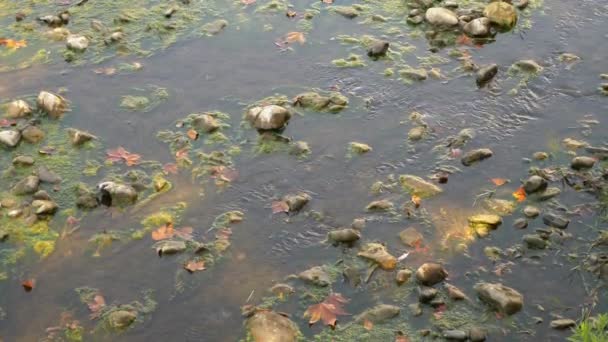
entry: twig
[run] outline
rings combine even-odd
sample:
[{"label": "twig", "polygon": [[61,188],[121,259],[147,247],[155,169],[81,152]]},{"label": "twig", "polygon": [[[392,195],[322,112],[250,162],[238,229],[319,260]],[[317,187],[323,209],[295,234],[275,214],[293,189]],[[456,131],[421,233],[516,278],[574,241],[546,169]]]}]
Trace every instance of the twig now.
[{"label": "twig", "polygon": [[256,289],[253,289],[247,299],[245,303],[248,303],[250,301],[254,294],[255,290]]}]

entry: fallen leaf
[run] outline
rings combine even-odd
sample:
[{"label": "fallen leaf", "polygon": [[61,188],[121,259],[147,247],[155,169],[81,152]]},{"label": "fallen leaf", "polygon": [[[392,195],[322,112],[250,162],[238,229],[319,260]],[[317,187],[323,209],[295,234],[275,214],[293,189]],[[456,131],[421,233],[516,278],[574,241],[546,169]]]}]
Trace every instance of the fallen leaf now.
[{"label": "fallen leaf", "polygon": [[87,303],[88,307],[92,314],[91,317],[92,319],[96,318],[100,310],[106,306],[106,303],[104,297],[100,294],[96,294],[93,298],[89,303]]},{"label": "fallen leaf", "polygon": [[174,230],[174,234],[179,237],[185,240],[191,240],[193,239],[192,235],[193,231],[193,228],[191,227],[182,227],[184,228],[179,228]]},{"label": "fallen leaf", "polygon": [[12,120],[4,119],[0,119],[0,127],[7,127],[16,125],[16,121]]},{"label": "fallen leaf", "polygon": [[272,213],[274,214],[284,212],[286,213],[289,212],[289,205],[284,201],[274,201],[271,206],[272,208]]},{"label": "fallen leaf", "polygon": [[23,47],[27,47],[27,42],[24,40],[17,40],[0,38],[0,46],[4,46],[11,49],[18,49]]},{"label": "fallen leaf", "polygon": [[185,268],[188,272],[193,273],[197,271],[201,271],[206,269],[205,266],[205,262],[202,260],[199,261],[191,260],[184,265],[184,270]]},{"label": "fallen leaf", "polygon": [[309,306],[305,312],[303,317],[310,317],[309,321],[309,325],[312,325],[320,320],[322,320],[324,324],[329,325],[333,329],[335,328],[337,321],[337,315],[348,315],[348,313],[341,307],[349,301],[340,294],[334,293],[336,294],[330,294],[323,302]]},{"label": "fallen leaf", "polygon": [[297,12],[296,12],[292,10],[287,10],[286,15],[289,18],[295,18],[297,16]]},{"label": "fallen leaf", "polygon": [[176,159],[184,159],[188,157],[189,148],[182,148],[175,153]]},{"label": "fallen leaf", "polygon": [[107,160],[114,162],[119,162],[124,161],[127,166],[132,166],[138,164],[141,158],[141,155],[131,153],[122,147],[119,147],[113,150],[107,150]]},{"label": "fallen leaf", "polygon": [[187,136],[192,140],[197,140],[199,136],[199,134],[196,130],[192,129],[191,129],[187,131]]},{"label": "fallen leaf", "polygon": [[509,180],[502,178],[492,178],[491,181],[498,187],[499,187],[509,182]]},{"label": "fallen leaf", "polygon": [[473,42],[471,38],[464,34],[462,34],[456,38],[456,44],[461,45],[469,45],[469,46],[473,45]]},{"label": "fallen leaf", "polygon": [[304,44],[306,40],[304,34],[305,33],[295,31],[293,32],[289,32],[285,37],[284,41],[287,43],[292,43],[297,42],[301,44]]},{"label": "fallen leaf", "polygon": [[462,150],[457,148],[455,148],[450,150],[450,154],[452,158],[457,158],[461,156],[462,154]]},{"label": "fallen leaf", "polygon": [[168,163],[163,165],[163,170],[165,173],[166,174],[177,174],[178,172],[178,168],[176,164],[174,163]]},{"label": "fallen leaf", "polygon": [[373,329],[373,322],[369,321],[371,320],[365,319],[364,318],[363,324],[364,328],[369,331]]},{"label": "fallen leaf", "polygon": [[420,197],[416,195],[412,195],[411,200],[414,203],[415,207],[415,208],[419,208],[421,204],[421,199]]},{"label": "fallen leaf", "polygon": [[403,332],[399,331],[396,333],[395,342],[410,342],[409,338],[403,333]]},{"label": "fallen leaf", "polygon": [[447,310],[447,306],[444,304],[438,305],[435,309],[433,314],[434,318],[438,320],[439,319],[443,316],[443,313]]},{"label": "fallen leaf", "polygon": [[241,3],[245,5],[248,5],[253,4],[257,1],[255,0],[241,0]]},{"label": "fallen leaf", "polygon": [[236,170],[223,166],[215,166],[210,168],[211,177],[216,178],[223,181],[230,182],[234,180],[238,177],[238,173]]},{"label": "fallen leaf", "polygon": [[512,195],[518,202],[522,202],[526,200],[526,195],[525,191],[523,187],[519,187]]},{"label": "fallen leaf", "polygon": [[28,292],[32,291],[35,287],[35,279],[29,279],[22,282],[22,285],[25,291]]},{"label": "fallen leaf", "polygon": [[172,223],[168,223],[168,224],[162,226],[157,229],[151,233],[152,239],[156,241],[167,239],[168,239],[174,236],[175,234],[174,228]]}]

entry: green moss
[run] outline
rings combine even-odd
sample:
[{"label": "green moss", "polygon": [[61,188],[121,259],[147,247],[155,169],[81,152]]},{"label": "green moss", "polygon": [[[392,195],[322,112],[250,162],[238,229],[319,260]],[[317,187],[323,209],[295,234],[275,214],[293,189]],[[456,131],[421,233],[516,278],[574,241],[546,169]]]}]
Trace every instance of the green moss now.
[{"label": "green moss", "polygon": [[332,65],[333,64],[338,67],[345,68],[363,67],[367,65],[366,64],[362,59],[360,55],[354,54],[350,54],[348,58],[344,59],[336,59],[332,61]]},{"label": "green moss", "polygon": [[165,211],[160,211],[162,212],[155,213],[148,216],[141,221],[142,225],[147,228],[156,228],[168,224],[173,223],[174,219],[173,214]]},{"label": "green moss", "polygon": [[48,256],[54,251],[55,247],[55,242],[56,241],[53,240],[49,241],[39,241],[34,244],[33,248],[36,253],[42,258],[46,258]]}]

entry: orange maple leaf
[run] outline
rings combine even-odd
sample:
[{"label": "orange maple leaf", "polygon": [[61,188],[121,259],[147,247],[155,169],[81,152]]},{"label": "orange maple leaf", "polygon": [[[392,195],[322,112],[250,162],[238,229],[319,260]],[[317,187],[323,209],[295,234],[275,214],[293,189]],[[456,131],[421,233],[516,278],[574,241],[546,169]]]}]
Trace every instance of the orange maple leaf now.
[{"label": "orange maple leaf", "polygon": [[412,195],[411,200],[414,204],[416,208],[419,208],[421,204],[421,200],[420,196],[414,195]]},{"label": "orange maple leaf", "polygon": [[185,268],[188,272],[193,273],[197,271],[201,271],[206,269],[204,260],[197,261],[195,260],[189,260],[184,266],[184,270]]},{"label": "orange maple leaf", "polygon": [[525,191],[523,187],[519,187],[512,195],[518,202],[522,202],[526,200],[526,195]]},{"label": "orange maple leaf", "polygon": [[363,324],[364,328],[369,331],[373,329],[374,324],[368,319],[364,319]]},{"label": "orange maple leaf", "polygon": [[199,134],[196,130],[192,129],[191,129],[187,131],[187,136],[192,140],[197,140],[199,136]]},{"label": "orange maple leaf", "polygon": [[271,206],[273,215],[274,214],[284,212],[286,213],[289,212],[289,205],[284,201],[274,201]]},{"label": "orange maple leaf", "polygon": [[312,325],[320,320],[322,320],[324,324],[329,325],[333,330],[337,323],[337,315],[348,315],[342,307],[348,300],[340,294],[334,293],[336,294],[330,294],[323,302],[309,306],[305,312],[303,317],[310,317],[309,321],[309,325]]},{"label": "orange maple leaf", "polygon": [[138,164],[141,158],[141,156],[137,154],[131,153],[122,147],[119,147],[113,150],[106,150],[107,156],[107,160],[114,162],[119,162],[124,161],[127,166],[132,166]]},{"label": "orange maple leaf", "polygon": [[287,43],[292,43],[297,42],[301,44],[304,44],[306,41],[306,37],[305,39],[304,33],[295,31],[293,32],[289,32],[285,37],[284,41]]},{"label": "orange maple leaf", "polygon": [[164,165],[163,166],[163,171],[167,174],[177,174],[178,172],[178,168],[176,164],[174,163],[168,163]]},{"label": "orange maple leaf", "polygon": [[509,182],[509,180],[502,178],[492,178],[491,181],[498,187],[503,185]]},{"label": "orange maple leaf", "polygon": [[24,40],[17,40],[0,38],[0,46],[4,46],[11,49],[18,49],[23,47],[27,47],[27,42]]},{"label": "orange maple leaf", "polygon": [[174,228],[172,223],[167,223],[151,233],[152,239],[156,241],[161,240],[168,239],[174,236],[175,234]]}]

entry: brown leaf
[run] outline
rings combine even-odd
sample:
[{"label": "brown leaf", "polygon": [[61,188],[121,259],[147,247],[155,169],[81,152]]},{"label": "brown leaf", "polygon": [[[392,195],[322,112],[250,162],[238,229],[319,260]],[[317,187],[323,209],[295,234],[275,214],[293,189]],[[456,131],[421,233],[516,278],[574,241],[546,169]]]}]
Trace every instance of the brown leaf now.
[{"label": "brown leaf", "polygon": [[367,319],[364,319],[363,324],[364,328],[369,331],[373,329],[374,323]]},{"label": "brown leaf", "polygon": [[165,173],[166,174],[177,174],[178,172],[178,168],[176,164],[174,163],[168,163],[164,165],[163,166],[163,170]]},{"label": "brown leaf", "polygon": [[321,303],[309,306],[305,312],[303,317],[310,317],[309,324],[312,325],[320,320],[322,320],[324,324],[329,325],[333,329],[336,325],[338,315],[347,315],[349,314],[341,307],[349,301],[341,295],[336,293],[337,294],[331,294]]},{"label": "brown leaf", "polygon": [[190,260],[184,265],[184,269],[185,269],[191,273],[193,273],[197,271],[201,271],[206,269],[204,260],[197,261],[195,260]]},{"label": "brown leaf", "polygon": [[25,291],[28,292],[32,291],[35,287],[35,279],[29,279],[22,282],[22,285]]},{"label": "brown leaf", "polygon": [[305,33],[295,31],[293,32],[289,32],[285,37],[284,41],[287,43],[292,43],[297,42],[301,44],[304,44],[306,41],[304,34]]},{"label": "brown leaf", "polygon": [[286,15],[289,18],[295,18],[297,16],[297,12],[293,10],[287,10]]},{"label": "brown leaf", "polygon": [[286,213],[289,212],[289,205],[284,201],[274,201],[271,206],[272,208],[272,213],[274,214],[284,212]]},{"label": "brown leaf", "polygon": [[114,162],[119,162],[124,161],[128,166],[132,166],[138,164],[141,158],[141,155],[131,153],[122,147],[119,147],[113,150],[107,150],[106,155],[107,153],[107,160]]},{"label": "brown leaf", "polygon": [[168,239],[174,236],[176,234],[175,233],[172,222],[167,224],[160,227],[156,230],[151,233],[152,239],[156,241],[161,240]]},{"label": "brown leaf", "polygon": [[197,140],[199,136],[199,134],[196,130],[192,129],[191,129],[187,131],[187,136],[192,140]]},{"label": "brown leaf", "polygon": [[[89,303],[87,303],[89,310],[94,314],[98,313],[106,304],[104,297],[100,294],[96,294],[93,298]],[[94,316],[93,314],[92,317]]]},{"label": "brown leaf", "polygon": [[509,180],[502,178],[492,178],[491,181],[498,187],[503,185],[509,182]]},{"label": "brown leaf", "polygon": [[4,46],[11,49],[18,49],[23,47],[27,47],[27,42],[24,40],[17,40],[0,38],[0,46]]},{"label": "brown leaf", "polygon": [[419,208],[421,204],[421,200],[420,196],[414,195],[412,195],[411,200],[414,203],[415,207],[415,208]]}]

